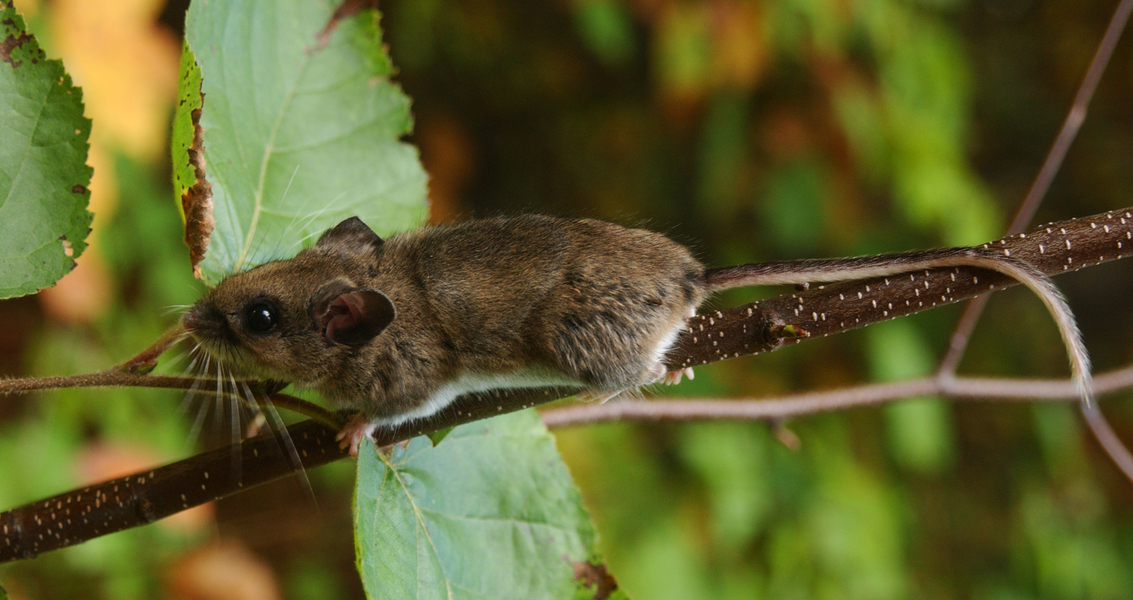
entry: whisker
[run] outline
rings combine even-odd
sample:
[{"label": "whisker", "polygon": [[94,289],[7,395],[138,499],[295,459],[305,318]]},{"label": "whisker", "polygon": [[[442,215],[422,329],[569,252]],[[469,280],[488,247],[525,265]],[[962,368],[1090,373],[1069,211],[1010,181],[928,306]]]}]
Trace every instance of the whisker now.
[{"label": "whisker", "polygon": [[310,481],[290,435],[285,424],[268,396],[263,396],[263,403],[270,418],[280,437],[294,467],[294,470],[301,479],[302,483],[315,506],[318,511],[318,503],[313,491]]},{"label": "whisker", "polygon": [[[303,219],[296,221],[302,223],[300,229],[303,230],[317,219],[327,213],[336,209],[336,203],[346,196],[347,192],[343,191],[328,203],[321,209],[310,214]],[[308,233],[300,238],[287,249],[292,252],[296,247],[304,243],[308,240],[322,233],[322,231]],[[284,236],[280,238],[280,242],[287,237]]]},{"label": "whisker", "polygon": [[[283,258],[277,254],[281,241],[286,238],[295,222],[293,218],[291,223],[281,234],[275,235],[264,234],[257,239],[254,246],[248,254],[249,260],[253,260],[252,257],[260,257],[256,259],[258,264],[262,264]],[[280,198],[279,203],[282,206],[287,197],[301,164],[296,164],[291,176]],[[274,245],[266,255],[260,253],[268,239],[274,239]],[[307,197],[303,201],[300,207],[300,214],[306,214],[306,204],[312,200],[312,197]]]},{"label": "whisker", "polygon": [[[202,401],[190,430],[188,437],[187,442],[191,444],[196,442],[199,438],[203,423],[208,407],[207,402]],[[189,391],[186,402],[190,403],[192,399],[196,397],[199,386],[199,382],[203,380],[203,376],[207,374],[210,360],[207,354],[206,356],[204,368],[200,374],[202,376],[195,380]]]},{"label": "whisker", "polygon": [[160,314],[164,316],[176,313],[182,313],[190,309],[193,306],[189,304],[177,304],[171,305],[162,308]]},{"label": "whisker", "polygon": [[[193,384],[187,389],[178,413],[184,414],[187,412],[190,405],[197,392],[201,379],[198,372],[195,369],[201,356],[195,356],[185,370],[193,379]],[[208,356],[206,353],[205,358],[205,368],[207,370]],[[196,349],[190,351],[191,355]]]},{"label": "whisker", "polygon": [[238,482],[242,482],[242,438],[240,428],[241,422],[239,410],[238,391],[235,380],[230,370],[227,374],[231,389],[231,396],[226,399],[230,407],[230,431],[231,441],[233,448],[231,455],[232,465],[231,467],[234,480]]},{"label": "whisker", "polygon": [[221,405],[223,401],[221,371],[222,366],[219,360],[216,363],[216,381],[214,403],[214,412],[212,421],[213,435],[212,439],[215,440],[221,439],[222,418]]},{"label": "whisker", "polygon": [[174,365],[183,360],[191,354],[193,350],[185,350],[171,358],[166,360],[166,365]]},{"label": "whisker", "polygon": [[260,404],[256,399],[250,388],[246,382],[241,379],[240,383],[244,392],[244,397],[247,401],[243,404],[248,413],[249,423],[245,431],[245,435],[249,437],[256,436],[266,421],[263,412],[260,408]]}]

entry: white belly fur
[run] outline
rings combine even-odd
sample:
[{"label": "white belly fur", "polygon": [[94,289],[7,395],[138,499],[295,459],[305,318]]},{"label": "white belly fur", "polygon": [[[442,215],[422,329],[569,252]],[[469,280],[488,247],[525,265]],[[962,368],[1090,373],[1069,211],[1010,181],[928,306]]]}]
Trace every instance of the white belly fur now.
[{"label": "white belly fur", "polygon": [[653,354],[654,364],[663,364],[665,356],[675,342],[678,336],[685,328],[686,323],[682,320],[665,335],[655,349]]},{"label": "white belly fur", "polygon": [[[465,372],[452,381],[443,385],[420,406],[413,410],[397,415],[376,420],[373,424],[393,427],[412,420],[428,417],[446,408],[458,397],[464,394],[494,390],[511,389],[555,387],[580,387],[582,383],[552,368],[544,366],[535,366],[522,368],[506,374],[493,374]],[[666,354],[686,324],[682,321],[665,335],[652,353],[655,365],[661,364]]]},{"label": "white belly fur", "polygon": [[379,419],[378,424],[389,426],[396,426],[408,421],[430,416],[442,410],[463,394],[493,390],[526,388],[563,387],[582,387],[582,383],[548,367],[526,367],[506,374],[491,374],[468,372],[463,373],[454,380],[443,385],[419,407],[411,411],[391,417]]}]

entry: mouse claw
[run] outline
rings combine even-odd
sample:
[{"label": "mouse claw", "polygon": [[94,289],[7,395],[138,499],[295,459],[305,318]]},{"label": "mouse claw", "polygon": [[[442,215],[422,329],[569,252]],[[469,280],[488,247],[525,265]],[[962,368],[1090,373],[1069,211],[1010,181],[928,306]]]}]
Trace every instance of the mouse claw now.
[{"label": "mouse claw", "polygon": [[683,369],[667,372],[663,377],[663,383],[670,385],[675,385],[681,382],[683,376],[687,376],[690,381],[694,379],[694,373],[692,367],[687,367]]},{"label": "mouse claw", "polygon": [[371,436],[378,423],[371,421],[361,413],[353,416],[349,422],[337,434],[335,439],[339,442],[339,448],[344,449],[349,448],[349,454],[353,457],[357,457],[359,445],[363,439]]}]

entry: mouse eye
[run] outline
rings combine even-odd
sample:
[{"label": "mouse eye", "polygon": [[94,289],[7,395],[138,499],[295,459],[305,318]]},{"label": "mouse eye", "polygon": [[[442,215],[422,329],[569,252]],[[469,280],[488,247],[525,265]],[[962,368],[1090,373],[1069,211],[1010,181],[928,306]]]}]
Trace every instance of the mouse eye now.
[{"label": "mouse eye", "polygon": [[245,310],[245,322],[247,327],[251,332],[259,334],[267,333],[274,329],[278,323],[279,319],[277,308],[270,302],[266,300],[256,300],[249,304]]}]

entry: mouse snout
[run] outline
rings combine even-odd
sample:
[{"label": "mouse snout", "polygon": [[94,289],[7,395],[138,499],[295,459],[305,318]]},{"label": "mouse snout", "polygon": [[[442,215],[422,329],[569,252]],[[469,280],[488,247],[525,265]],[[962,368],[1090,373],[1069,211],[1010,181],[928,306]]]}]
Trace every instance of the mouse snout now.
[{"label": "mouse snout", "polygon": [[210,303],[202,302],[195,305],[182,315],[181,322],[185,330],[197,337],[214,337],[220,334],[225,325],[224,316]]}]

